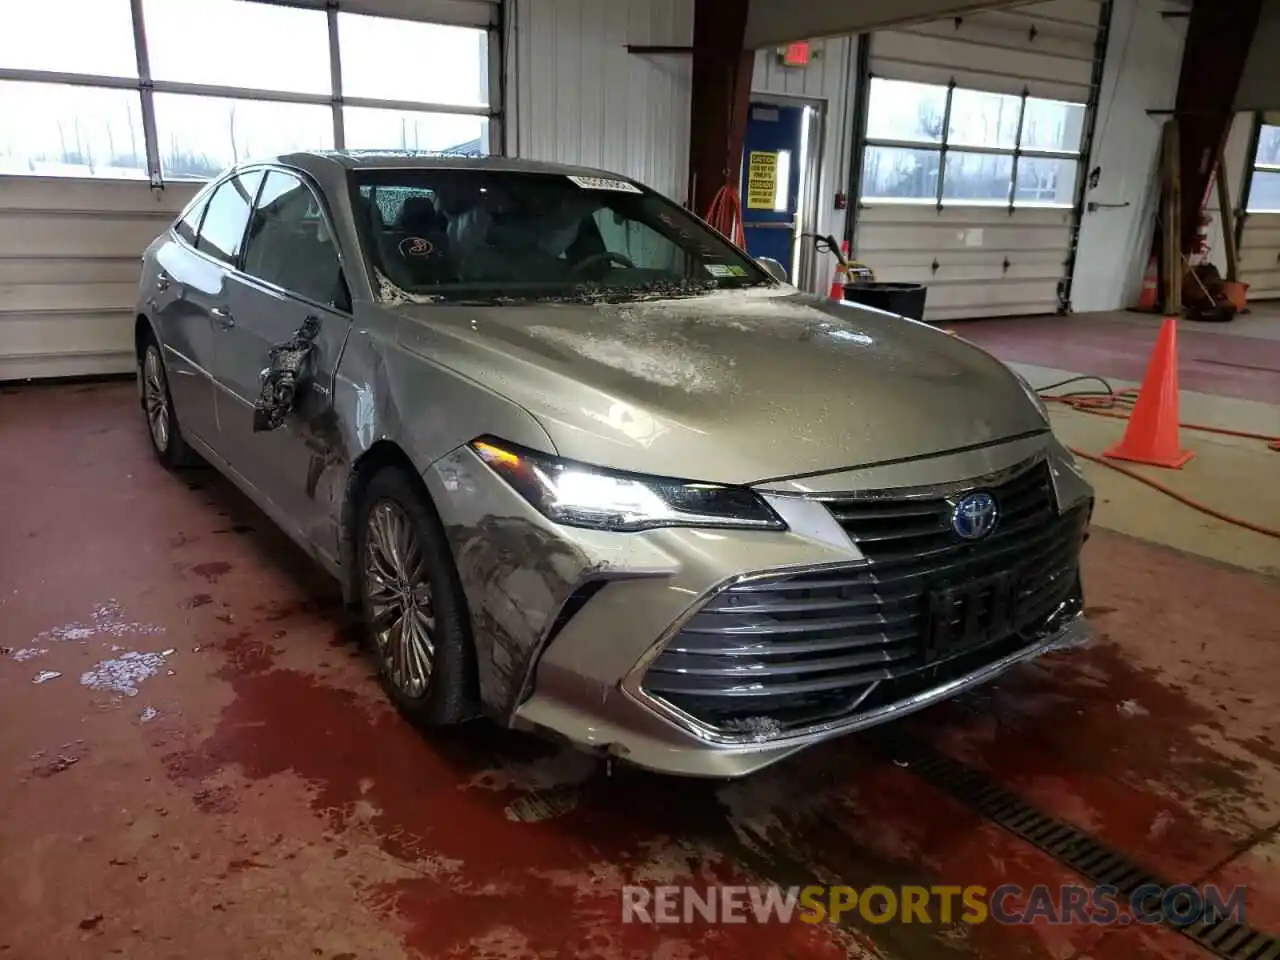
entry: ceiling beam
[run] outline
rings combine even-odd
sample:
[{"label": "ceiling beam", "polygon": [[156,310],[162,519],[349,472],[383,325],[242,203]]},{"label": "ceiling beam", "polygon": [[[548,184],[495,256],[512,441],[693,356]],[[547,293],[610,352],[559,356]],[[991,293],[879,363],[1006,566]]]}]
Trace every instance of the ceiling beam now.
[{"label": "ceiling beam", "polygon": [[901,25],[963,15],[985,9],[1014,6],[1027,0],[862,0],[856,3],[845,0],[807,0],[801,4],[794,0],[750,0],[744,45],[748,49],[782,45],[794,41],[855,34]]}]

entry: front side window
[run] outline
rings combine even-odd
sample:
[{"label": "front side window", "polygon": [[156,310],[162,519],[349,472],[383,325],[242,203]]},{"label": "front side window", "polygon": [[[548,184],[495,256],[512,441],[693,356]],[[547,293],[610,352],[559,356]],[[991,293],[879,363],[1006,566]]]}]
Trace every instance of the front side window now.
[{"label": "front side window", "polygon": [[197,249],[225,263],[234,264],[238,257],[254,197],[262,176],[261,170],[233,176],[218,186],[212,194],[202,222],[197,242]]},{"label": "front side window", "polygon": [[410,295],[456,300],[496,300],[602,298],[612,300],[694,295],[714,289],[772,284],[772,280],[751,260],[686,211],[655,194],[624,181],[542,174],[452,169],[428,170],[362,170],[353,173],[353,204],[364,250],[375,275],[375,290],[381,299],[393,300]]},{"label": "front side window", "polygon": [[309,187],[293,175],[273,169],[267,176],[252,218],[245,255],[244,268],[247,273],[287,291],[314,302],[329,305],[343,304],[345,300],[343,279],[336,244],[317,199]]}]

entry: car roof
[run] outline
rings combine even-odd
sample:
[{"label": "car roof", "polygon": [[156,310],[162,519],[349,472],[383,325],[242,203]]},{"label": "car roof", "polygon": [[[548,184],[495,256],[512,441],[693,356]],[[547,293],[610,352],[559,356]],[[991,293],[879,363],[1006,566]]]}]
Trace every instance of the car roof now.
[{"label": "car roof", "polygon": [[335,166],[344,170],[407,169],[449,169],[551,174],[629,179],[618,174],[596,169],[555,163],[503,157],[481,157],[424,152],[340,150],[302,151],[277,156],[273,158],[260,158],[257,162],[275,162],[294,167],[313,174],[326,167],[332,170]]}]

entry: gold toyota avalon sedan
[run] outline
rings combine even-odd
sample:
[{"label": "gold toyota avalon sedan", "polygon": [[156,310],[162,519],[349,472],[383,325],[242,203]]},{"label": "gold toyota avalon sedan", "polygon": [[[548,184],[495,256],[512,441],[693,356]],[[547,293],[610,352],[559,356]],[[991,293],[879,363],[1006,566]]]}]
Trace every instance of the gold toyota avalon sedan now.
[{"label": "gold toyota avalon sedan", "polygon": [[431,727],[483,716],[653,770],[694,776],[739,777],[824,739],[891,720],[989,680],[1023,660],[1089,640],[1078,567],[1094,497],[1031,388],[1005,365],[965,341],[895,315],[802,294],[679,206],[622,176],[512,160],[339,153],[299,153],[234,168],[207,185],[145,253],[136,322],[140,401],[155,454],[173,468],[198,455],[224,473],[337,579],[362,618],[385,691],[408,720]]}]

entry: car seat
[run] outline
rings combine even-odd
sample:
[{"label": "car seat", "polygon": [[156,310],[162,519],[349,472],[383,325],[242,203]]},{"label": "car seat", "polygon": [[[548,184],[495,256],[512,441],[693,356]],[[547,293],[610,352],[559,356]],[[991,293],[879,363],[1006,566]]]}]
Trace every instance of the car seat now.
[{"label": "car seat", "polygon": [[450,256],[446,218],[437,212],[433,199],[424,195],[406,198],[399,219],[399,239],[395,251],[404,269],[405,275],[414,286],[426,286],[452,282],[457,279],[457,272]]}]

